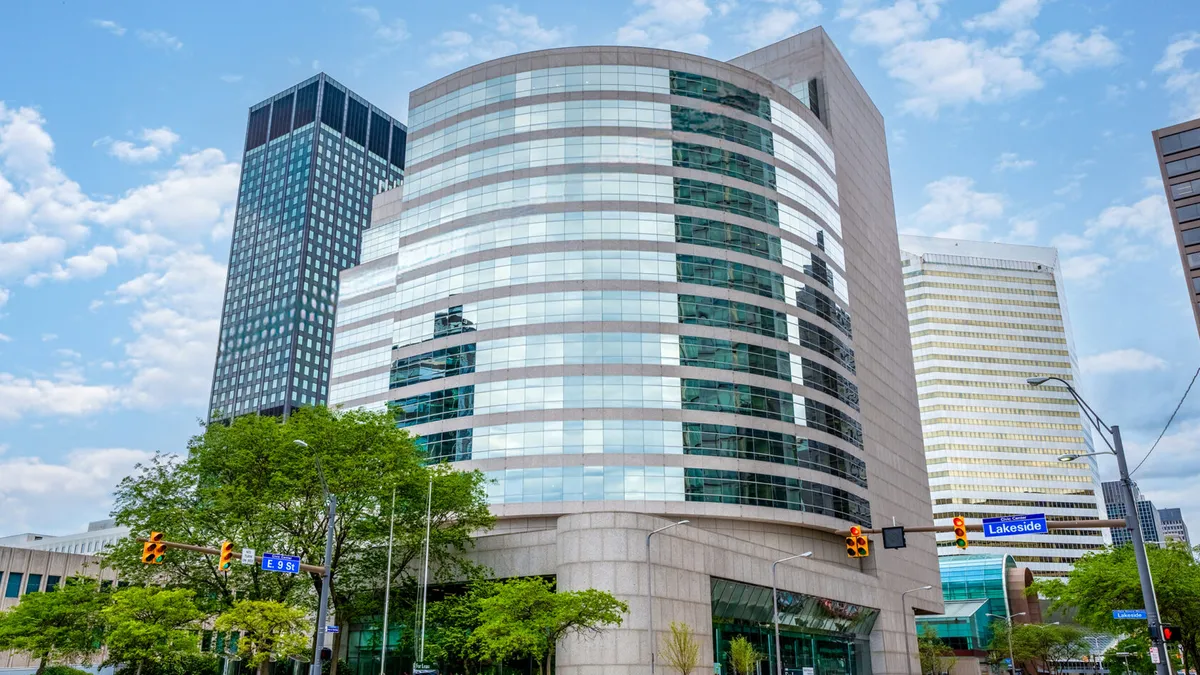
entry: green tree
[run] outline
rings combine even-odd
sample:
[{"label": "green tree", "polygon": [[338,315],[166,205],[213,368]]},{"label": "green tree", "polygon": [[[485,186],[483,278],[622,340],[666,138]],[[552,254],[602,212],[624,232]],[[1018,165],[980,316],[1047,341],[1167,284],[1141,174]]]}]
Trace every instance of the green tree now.
[{"label": "green tree", "polygon": [[464,593],[449,595],[437,602],[430,603],[427,613],[428,628],[426,632],[425,652],[427,660],[447,665],[453,668],[460,668],[468,675],[480,667],[481,657],[471,639],[474,632],[481,624],[481,612],[480,601],[495,594],[494,583],[478,581],[471,584]]},{"label": "green tree", "polygon": [[[415,564],[424,551],[426,499],[430,478],[433,482],[430,570],[435,583],[478,573],[465,554],[472,545],[471,533],[490,528],[494,520],[487,507],[484,478],[480,472],[458,472],[446,465],[427,466],[417,443],[388,414],[357,410],[337,412],[322,407],[298,409],[285,420],[255,415],[239,417],[228,425],[213,423],[190,441],[185,458],[157,457],[117,487],[114,517],[140,536],[151,530],[165,533],[168,540],[211,547],[226,539],[240,547],[298,555],[308,564],[323,565],[328,513],[315,459],[319,458],[328,487],[338,500],[330,603],[343,630],[333,637],[336,650],[351,621],[381,612],[391,495],[396,490],[395,535],[392,570],[393,590],[414,587]],[[170,550],[164,566],[142,566],[136,557],[141,545],[131,537],[110,552],[108,561],[133,583],[153,576],[165,584],[194,590],[198,598],[213,599],[207,609],[215,613],[232,605],[235,589],[239,598],[313,607],[322,583],[321,574],[286,575],[235,564],[228,574],[218,571],[215,557]]]},{"label": "green tree", "polygon": [[237,642],[237,655],[261,675],[268,675],[271,662],[307,656],[310,646],[310,624],[304,611],[272,601],[256,601],[249,600],[236,603],[233,608],[220,615],[214,624],[217,631],[240,631],[241,635]]},{"label": "green tree", "polygon": [[[1039,582],[1035,588],[1040,595],[1053,600],[1052,610],[1074,609],[1076,621],[1087,628],[1116,635],[1127,634],[1131,629],[1130,622],[1114,619],[1111,612],[1115,608],[1143,608],[1143,602],[1134,552],[1132,546],[1122,546],[1088,554],[1081,558],[1065,582],[1056,579]],[[1196,668],[1200,635],[1200,565],[1196,559],[1196,553],[1180,542],[1170,542],[1165,547],[1151,546],[1146,548],[1163,623],[1180,626],[1187,667]]]},{"label": "green tree", "polygon": [[[1067,661],[1079,660],[1089,653],[1089,645],[1083,638],[1084,632],[1073,626],[1046,624],[1016,624],[1012,629],[1012,653],[1018,665],[1041,665],[1040,669],[1060,673]],[[1008,623],[996,620],[992,625],[993,639],[988,648],[994,660],[1003,660],[1009,657]],[[1036,672],[1027,667],[1025,672]]]},{"label": "green tree", "polygon": [[81,578],[68,580],[53,591],[25,594],[18,604],[0,614],[0,651],[9,650],[26,654],[38,662],[37,674],[42,675],[48,666],[57,663],[89,661],[96,651],[100,636],[100,613],[109,596],[99,591],[95,580]]},{"label": "green tree", "polygon": [[743,636],[738,635],[732,639],[729,646],[729,658],[735,675],[751,675],[755,670],[758,664],[765,657]]},{"label": "green tree", "polygon": [[672,622],[670,626],[670,634],[664,637],[664,643],[661,655],[663,660],[680,675],[689,675],[699,664],[699,656],[700,646],[688,624]]},{"label": "green tree", "polygon": [[479,658],[490,661],[500,661],[519,656],[531,656],[546,674],[550,674],[558,642],[567,635],[592,636],[601,634],[608,626],[620,626],[629,606],[606,592],[594,589],[556,593],[553,584],[541,578],[512,579],[495,585],[491,594],[478,601],[480,623],[471,636],[470,644]]},{"label": "green tree", "polygon": [[[1104,665],[1109,671],[1111,675],[1153,675],[1157,669],[1149,657],[1150,643],[1148,632],[1124,638],[1104,654]],[[1178,670],[1181,664],[1175,654],[1176,650],[1170,650],[1173,662]],[[1127,657],[1117,656],[1118,653],[1127,653]],[[1125,669],[1128,662],[1128,671]]]},{"label": "green tree", "polygon": [[953,649],[942,640],[933,626],[925,625],[918,639],[918,647],[921,669],[922,673],[927,673],[931,675],[938,675],[943,672],[948,672],[956,662]]},{"label": "green tree", "polygon": [[156,587],[129,587],[113,594],[109,603],[101,612],[106,631],[105,642],[108,651],[106,665],[121,665],[139,675],[144,672],[169,671],[183,664],[186,658],[199,652],[195,631],[205,616],[195,605],[192,591],[184,589],[167,590]]}]

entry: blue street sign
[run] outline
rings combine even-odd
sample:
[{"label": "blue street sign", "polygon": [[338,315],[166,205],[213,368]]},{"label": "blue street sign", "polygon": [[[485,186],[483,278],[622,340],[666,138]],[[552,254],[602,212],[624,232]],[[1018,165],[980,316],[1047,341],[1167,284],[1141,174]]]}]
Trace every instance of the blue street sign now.
[{"label": "blue street sign", "polygon": [[262,557],[261,566],[262,570],[269,571],[296,574],[300,573],[300,568],[301,560],[299,556],[292,556],[269,553],[263,553]]},{"label": "blue street sign", "polygon": [[340,633],[340,628],[335,625],[327,625],[325,633]]},{"label": "blue street sign", "polygon": [[1147,620],[1147,614],[1145,610],[1112,610],[1113,619],[1126,620]]},{"label": "blue street sign", "polygon": [[982,519],[982,524],[985,538],[1017,535],[1036,534],[1043,534],[1048,533],[1048,525],[1044,514],[1030,514],[1028,515],[1013,515]]}]

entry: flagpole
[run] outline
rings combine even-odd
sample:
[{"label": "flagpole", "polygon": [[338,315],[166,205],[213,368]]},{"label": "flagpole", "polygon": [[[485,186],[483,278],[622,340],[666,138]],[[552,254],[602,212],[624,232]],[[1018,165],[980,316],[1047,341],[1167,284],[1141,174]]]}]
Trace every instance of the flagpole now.
[{"label": "flagpole", "polygon": [[394,536],[394,522],[396,489],[393,487],[391,506],[387,560],[387,565],[385,587],[385,603],[383,617],[381,648],[381,666],[380,675],[385,675],[386,654],[389,635],[389,626],[388,621],[390,597],[390,585],[392,574],[392,556]]}]

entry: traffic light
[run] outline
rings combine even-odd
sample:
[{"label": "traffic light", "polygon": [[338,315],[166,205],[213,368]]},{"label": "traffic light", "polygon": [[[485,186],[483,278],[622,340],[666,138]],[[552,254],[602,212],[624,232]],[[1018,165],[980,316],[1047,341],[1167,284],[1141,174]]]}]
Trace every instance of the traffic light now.
[{"label": "traffic light", "polygon": [[960,516],[953,517],[953,524],[955,540],[955,545],[961,549],[966,549],[969,545],[965,519]]},{"label": "traffic light", "polygon": [[1159,625],[1159,635],[1164,643],[1170,643],[1179,642],[1182,638],[1181,632],[1178,626],[1170,625]]},{"label": "traffic light", "polygon": [[151,532],[149,538],[143,545],[143,550],[141,562],[145,564],[162,564],[165,556],[166,545],[162,543],[164,535],[159,532]]},{"label": "traffic light", "polygon": [[845,538],[847,553],[848,557],[852,558],[869,557],[869,543],[866,537],[863,536],[861,528],[853,525],[850,529],[850,536]]},{"label": "traffic light", "polygon": [[233,552],[233,543],[228,541],[222,542],[220,555],[219,570],[224,572],[229,570],[232,564]]}]

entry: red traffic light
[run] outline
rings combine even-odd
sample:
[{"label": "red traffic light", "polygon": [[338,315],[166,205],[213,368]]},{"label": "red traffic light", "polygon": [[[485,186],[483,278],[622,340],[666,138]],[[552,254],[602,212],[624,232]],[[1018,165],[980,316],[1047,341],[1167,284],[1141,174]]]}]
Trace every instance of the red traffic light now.
[{"label": "red traffic light", "polygon": [[1180,641],[1182,638],[1181,630],[1177,626],[1171,625],[1161,625],[1159,633],[1163,642],[1171,643]]}]

